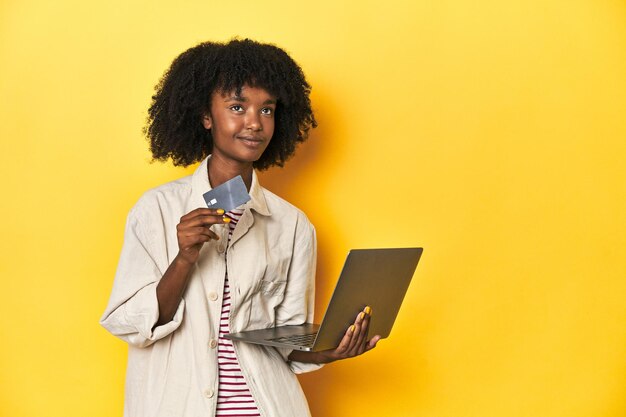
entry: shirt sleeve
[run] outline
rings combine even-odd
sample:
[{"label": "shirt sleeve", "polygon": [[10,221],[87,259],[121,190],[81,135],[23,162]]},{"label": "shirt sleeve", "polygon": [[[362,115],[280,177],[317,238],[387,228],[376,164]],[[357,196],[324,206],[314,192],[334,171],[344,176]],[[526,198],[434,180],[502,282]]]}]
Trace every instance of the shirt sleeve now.
[{"label": "shirt sleeve", "polygon": [[[157,326],[159,312],[156,288],[159,281],[167,268],[165,252],[165,238],[162,231],[152,230],[148,234],[142,225],[138,209],[134,208],[129,214],[126,225],[123,247],[110,298],[108,304],[100,322],[109,332],[130,344],[139,347],[146,347],[176,330],[181,324],[185,307],[185,301],[181,301],[173,318],[170,322]],[[156,235],[161,235],[162,244],[155,244]]]},{"label": "shirt sleeve", "polygon": [[[313,226],[303,214],[299,217],[296,227],[293,255],[290,265],[284,299],[276,311],[276,321],[278,325],[299,324],[306,322],[312,323],[314,319],[315,289],[315,277],[317,257],[317,244],[315,230]],[[293,372],[298,374],[318,370],[323,365],[290,361],[289,365]],[[286,362],[292,350],[287,348],[276,348]]]}]

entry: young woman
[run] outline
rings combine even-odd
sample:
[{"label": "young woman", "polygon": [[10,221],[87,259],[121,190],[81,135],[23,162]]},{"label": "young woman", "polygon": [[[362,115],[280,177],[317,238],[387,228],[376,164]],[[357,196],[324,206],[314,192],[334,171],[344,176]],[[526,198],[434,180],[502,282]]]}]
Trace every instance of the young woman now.
[{"label": "young woman", "polygon": [[[356,356],[376,346],[379,336],[366,340],[371,309],[360,312],[336,349],[315,353],[288,350],[230,341],[222,337],[225,333],[313,321],[316,245],[314,229],[303,212],[260,186],[254,170],[283,165],[316,122],[309,101],[310,88],[299,66],[280,48],[247,40],[234,40],[224,44],[207,42],[193,47],[176,58],[156,88],[145,130],[154,159],[185,166],[201,161],[194,174],[146,192],[129,213],[122,252],[110,300],[100,324],[130,345],[125,393],[125,417],[243,415],[276,417],[310,415],[307,404],[295,374],[316,369],[322,364]],[[241,174],[252,200],[230,212],[207,208],[202,196],[207,191]]]}]

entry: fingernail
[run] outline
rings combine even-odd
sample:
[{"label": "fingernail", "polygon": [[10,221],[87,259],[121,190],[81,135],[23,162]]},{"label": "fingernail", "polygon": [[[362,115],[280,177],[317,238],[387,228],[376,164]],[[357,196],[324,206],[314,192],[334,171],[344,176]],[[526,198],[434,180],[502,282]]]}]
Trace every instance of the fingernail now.
[{"label": "fingernail", "polygon": [[353,325],[351,325],[348,330],[350,333],[354,332],[354,330],[355,326]]},{"label": "fingernail", "polygon": [[222,209],[217,209],[217,214],[220,215],[224,214],[224,210]]},{"label": "fingernail", "polygon": [[369,315],[370,315],[372,310],[371,307],[367,306],[366,306],[364,310],[365,313]]},{"label": "fingernail", "polygon": [[223,218],[223,222],[226,223],[230,223],[231,219],[229,217],[225,216]]},{"label": "fingernail", "polygon": [[359,319],[363,320],[362,319],[364,318],[365,314],[364,312],[360,312],[359,315]]}]

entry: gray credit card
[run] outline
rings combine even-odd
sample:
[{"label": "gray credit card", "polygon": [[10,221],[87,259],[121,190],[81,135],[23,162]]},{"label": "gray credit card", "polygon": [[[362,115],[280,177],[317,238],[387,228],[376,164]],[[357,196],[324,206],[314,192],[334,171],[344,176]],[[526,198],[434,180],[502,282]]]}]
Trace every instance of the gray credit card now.
[{"label": "gray credit card", "polygon": [[209,191],[203,194],[206,203],[209,208],[222,209],[227,212],[245,203],[251,199],[241,176],[237,176]]}]

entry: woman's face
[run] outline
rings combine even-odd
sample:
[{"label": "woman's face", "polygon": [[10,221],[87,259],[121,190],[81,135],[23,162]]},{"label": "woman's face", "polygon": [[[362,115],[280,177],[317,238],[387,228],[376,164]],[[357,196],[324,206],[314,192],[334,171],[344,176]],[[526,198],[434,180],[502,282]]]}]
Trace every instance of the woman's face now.
[{"label": "woman's face", "polygon": [[210,113],[203,116],[203,124],[206,129],[211,129],[213,140],[213,156],[239,163],[250,164],[259,159],[271,140],[274,130],[276,104],[277,100],[264,89],[245,85],[238,96],[235,91],[229,92],[216,92],[211,96]]}]

